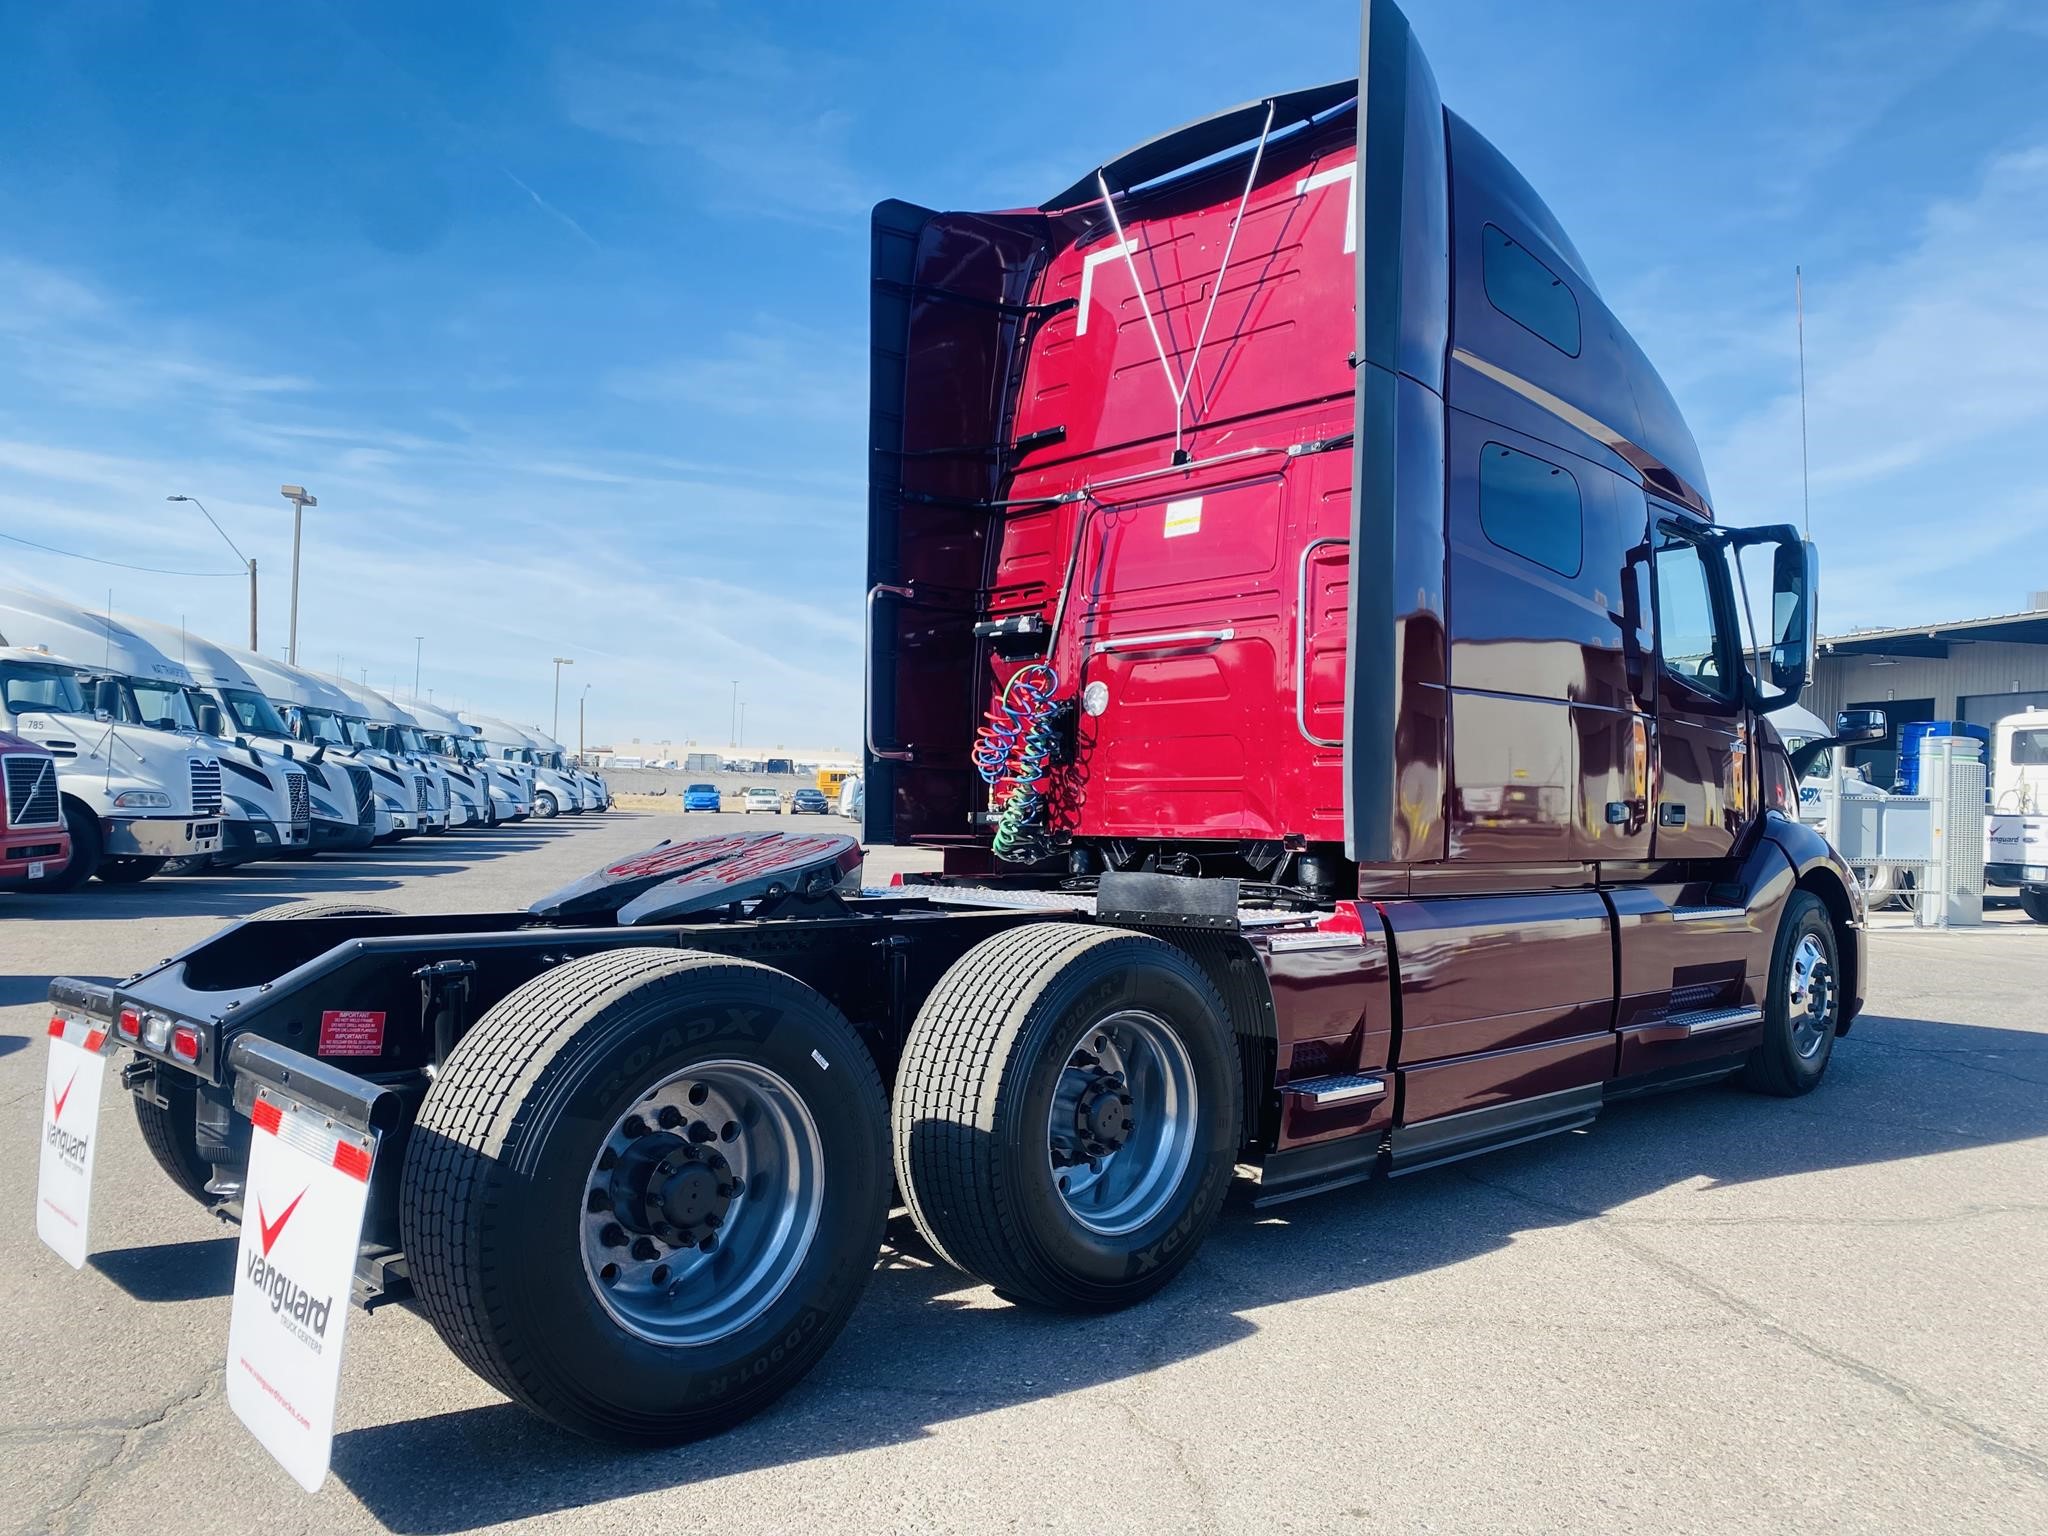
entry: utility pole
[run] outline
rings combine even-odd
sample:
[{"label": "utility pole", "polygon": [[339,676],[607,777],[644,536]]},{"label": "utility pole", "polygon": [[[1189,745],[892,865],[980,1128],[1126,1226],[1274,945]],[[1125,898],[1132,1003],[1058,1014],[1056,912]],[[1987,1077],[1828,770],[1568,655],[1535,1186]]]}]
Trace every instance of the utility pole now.
[{"label": "utility pole", "polygon": [[579,736],[578,759],[579,766],[584,765],[586,760],[585,725],[585,705],[588,693],[593,685],[587,683],[579,696],[578,704],[579,722]]},{"label": "utility pole", "polygon": [[738,697],[739,683],[737,679],[732,682],[732,715],[729,742],[729,746],[737,746],[739,737],[740,706]]},{"label": "utility pole", "polygon": [[245,564],[249,578],[249,648],[251,652],[259,652],[257,564],[255,559],[244,556],[203,504],[197,498],[174,494],[166,497],[167,502],[187,503],[196,506],[221,535],[238,558]]},{"label": "utility pole", "polygon": [[416,636],[416,652],[415,681],[412,698],[417,701],[420,688],[420,674],[421,656],[423,648],[423,636]]},{"label": "utility pole", "polygon": [[317,497],[308,495],[302,486],[284,484],[279,493],[294,505],[293,549],[289,635],[286,662],[296,666],[296,645],[302,525],[303,511],[308,507],[318,507]]},{"label": "utility pole", "polygon": [[564,666],[574,664],[572,659],[559,657],[552,658],[555,669],[554,680],[554,707],[552,735],[559,739],[559,709],[560,669]]},{"label": "utility pole", "polygon": [[738,705],[738,724],[735,745],[739,744],[738,740],[744,737],[744,720],[746,705],[745,701],[741,701]]}]

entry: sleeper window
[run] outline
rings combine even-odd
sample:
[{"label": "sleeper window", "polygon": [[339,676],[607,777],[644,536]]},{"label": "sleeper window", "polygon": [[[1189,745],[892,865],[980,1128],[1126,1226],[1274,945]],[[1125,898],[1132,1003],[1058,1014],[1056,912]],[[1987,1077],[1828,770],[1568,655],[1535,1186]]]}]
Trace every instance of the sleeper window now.
[{"label": "sleeper window", "polygon": [[1490,442],[1483,447],[1479,485],[1480,527],[1491,543],[1566,577],[1577,576],[1582,564],[1583,512],[1579,483],[1569,471],[1542,459]]}]

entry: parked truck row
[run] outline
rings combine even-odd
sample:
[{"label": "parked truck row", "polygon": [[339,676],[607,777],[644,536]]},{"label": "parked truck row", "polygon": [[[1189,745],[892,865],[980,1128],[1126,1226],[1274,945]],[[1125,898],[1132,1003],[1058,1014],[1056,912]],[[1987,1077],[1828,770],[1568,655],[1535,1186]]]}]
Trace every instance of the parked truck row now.
[{"label": "parked truck row", "polygon": [[473,826],[609,809],[612,797],[603,777],[574,766],[558,741],[487,716],[468,719],[429,704],[400,704],[367,686],[210,641],[177,624],[81,606],[25,588],[0,588],[0,726],[12,783],[0,880],[21,889],[74,890],[95,879],[112,885],[272,858],[300,859]]}]

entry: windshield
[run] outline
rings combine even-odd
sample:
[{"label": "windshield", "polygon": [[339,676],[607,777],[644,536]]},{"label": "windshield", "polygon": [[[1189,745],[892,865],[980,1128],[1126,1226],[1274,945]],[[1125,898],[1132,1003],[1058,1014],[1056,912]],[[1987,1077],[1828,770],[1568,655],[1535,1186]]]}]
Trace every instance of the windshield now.
[{"label": "windshield", "polygon": [[370,748],[376,745],[375,739],[365,720],[358,718],[349,718],[341,721],[349,742],[360,748]]},{"label": "windshield", "polygon": [[452,750],[445,736],[437,732],[416,732],[424,750],[435,755],[444,756],[458,756]]},{"label": "windshield", "polygon": [[249,690],[222,689],[220,695],[233,722],[241,732],[254,735],[280,738],[290,734],[276,709],[266,697]]},{"label": "windshield", "polygon": [[413,753],[424,753],[430,750],[426,745],[422,733],[413,726],[395,726],[394,730],[403,750]]},{"label": "windshield", "polygon": [[9,661],[0,664],[0,694],[9,713],[37,710],[81,714],[86,707],[78,676],[69,670],[50,665]]},{"label": "windshield", "polygon": [[334,745],[349,745],[350,738],[338,716],[327,710],[301,706],[298,711],[300,728],[297,734],[303,739]]},{"label": "windshield", "polygon": [[181,690],[173,685],[154,681],[100,675],[90,680],[94,708],[107,712],[118,723],[172,731],[195,731],[196,727]]},{"label": "windshield", "polygon": [[205,690],[194,686],[181,689],[188,710],[199,730],[211,736],[224,738],[233,735],[233,729],[226,724],[218,702]]},{"label": "windshield", "polygon": [[2015,730],[2011,739],[2010,762],[2017,766],[2035,766],[2048,765],[2048,729]]}]

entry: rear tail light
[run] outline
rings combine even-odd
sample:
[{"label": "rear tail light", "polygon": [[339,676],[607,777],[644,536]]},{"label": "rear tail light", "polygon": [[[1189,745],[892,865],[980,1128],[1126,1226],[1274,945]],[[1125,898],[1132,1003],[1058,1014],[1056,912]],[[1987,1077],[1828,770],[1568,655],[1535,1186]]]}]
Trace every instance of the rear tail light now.
[{"label": "rear tail light", "polygon": [[190,1025],[180,1024],[172,1029],[170,1037],[170,1050],[172,1055],[189,1063],[196,1063],[200,1053],[200,1037],[197,1029]]},{"label": "rear tail light", "polygon": [[117,1031],[122,1038],[133,1041],[140,1039],[143,1029],[142,1017],[133,1009],[124,1008],[119,1011],[117,1022]]}]

